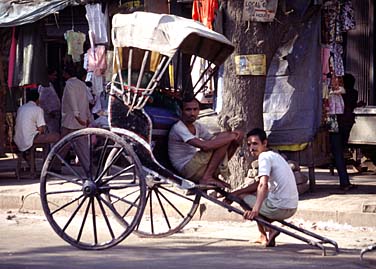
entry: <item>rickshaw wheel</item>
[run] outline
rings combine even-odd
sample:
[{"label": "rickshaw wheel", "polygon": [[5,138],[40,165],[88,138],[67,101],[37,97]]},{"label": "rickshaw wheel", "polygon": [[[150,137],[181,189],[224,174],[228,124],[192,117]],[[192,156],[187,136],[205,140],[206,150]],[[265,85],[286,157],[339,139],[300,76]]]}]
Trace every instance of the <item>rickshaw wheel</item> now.
[{"label": "rickshaw wheel", "polygon": [[199,205],[201,195],[189,196],[185,195],[186,191],[179,188],[174,184],[167,182],[160,182],[153,180],[146,179],[147,185],[146,203],[144,213],[134,232],[141,237],[159,238],[168,236],[178,232],[186,226],[193,217]]},{"label": "rickshaw wheel", "polygon": [[[114,246],[122,241],[133,231],[140,220],[145,206],[146,184],[139,159],[130,146],[119,136],[103,129],[88,128],[71,133],[56,143],[47,157],[42,170],[41,176],[40,189],[42,206],[47,219],[57,234],[68,243],[78,248],[89,250],[100,250]],[[68,153],[76,157],[76,161],[68,159]],[[62,164],[62,168],[59,172],[58,164]],[[109,158],[110,152],[117,152]],[[118,212],[127,212],[122,214]]]}]

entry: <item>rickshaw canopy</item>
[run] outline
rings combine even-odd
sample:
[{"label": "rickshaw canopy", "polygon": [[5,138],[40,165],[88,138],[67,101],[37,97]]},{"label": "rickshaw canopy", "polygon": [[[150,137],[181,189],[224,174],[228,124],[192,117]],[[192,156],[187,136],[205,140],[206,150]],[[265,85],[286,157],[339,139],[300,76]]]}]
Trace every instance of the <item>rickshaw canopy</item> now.
[{"label": "rickshaw canopy", "polygon": [[115,14],[112,21],[112,42],[115,47],[134,47],[146,50],[155,51],[167,56],[172,57],[179,48],[182,52],[189,55],[196,55],[218,65],[222,64],[234,50],[232,43],[224,36],[207,28],[202,24],[193,20],[180,17],[173,15],[159,14],[144,12],[135,12],[131,14]]}]

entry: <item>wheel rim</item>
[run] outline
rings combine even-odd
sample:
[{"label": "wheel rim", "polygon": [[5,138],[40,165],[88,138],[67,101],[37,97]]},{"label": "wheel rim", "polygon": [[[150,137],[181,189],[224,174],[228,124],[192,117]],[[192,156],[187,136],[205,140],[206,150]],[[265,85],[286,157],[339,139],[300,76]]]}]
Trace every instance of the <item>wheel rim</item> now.
[{"label": "wheel rim", "polygon": [[197,195],[191,196],[186,196],[186,191],[179,188],[173,184],[165,182],[154,182],[150,183],[147,179],[147,188],[145,209],[142,217],[135,231],[139,236],[146,237],[164,237],[178,232],[185,227],[194,215],[198,207],[201,196]]},{"label": "wheel rim", "polygon": [[[116,245],[126,238],[134,229],[141,218],[145,203],[146,186],[139,161],[131,148],[118,136],[106,130],[90,128],[74,132],[65,137],[54,146],[47,158],[42,170],[41,181],[41,199],[44,212],[49,222],[57,234],[73,246],[84,249],[104,249]],[[65,153],[70,151],[78,158],[79,164],[69,163],[65,158]],[[52,169],[58,161],[64,164],[62,172],[57,172]],[[128,212],[125,215],[118,212]],[[111,155],[111,151],[117,154]]]}]

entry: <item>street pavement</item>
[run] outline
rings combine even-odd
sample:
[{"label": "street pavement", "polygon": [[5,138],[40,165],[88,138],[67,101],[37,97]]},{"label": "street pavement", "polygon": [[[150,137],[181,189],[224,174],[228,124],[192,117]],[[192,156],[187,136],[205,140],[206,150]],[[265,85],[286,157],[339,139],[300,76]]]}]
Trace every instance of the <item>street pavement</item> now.
[{"label": "street pavement", "polygon": [[81,251],[69,245],[56,235],[42,215],[31,213],[21,213],[8,210],[7,212],[0,210],[0,232],[1,236],[0,257],[0,268],[8,269],[81,268],[99,269],[104,268],[157,268],[208,268],[223,269],[234,268],[238,269],[261,268],[295,269],[308,268],[362,269],[376,267],[376,253],[367,254],[362,262],[359,257],[359,250],[372,242],[372,238],[376,238],[376,231],[371,229],[333,226],[329,223],[300,222],[301,227],[310,228],[315,227],[315,232],[337,241],[340,247],[340,251],[337,255],[332,248],[328,248],[327,255],[323,256],[320,250],[285,235],[278,236],[276,248],[266,248],[254,243],[258,235],[255,223],[248,221],[235,222],[231,221],[215,221],[193,220],[180,232],[169,237],[159,238],[140,238],[133,233],[117,246],[104,251]]},{"label": "street pavement", "polygon": [[[331,176],[328,169],[315,169],[316,185],[315,191],[302,194],[299,201],[298,211],[294,217],[297,218],[312,221],[326,221],[358,227],[376,227],[376,169],[374,165],[369,164],[369,171],[360,173],[350,167],[348,170],[352,183],[357,185],[358,187],[347,192],[340,190],[337,175]],[[42,210],[39,197],[39,179],[30,179],[26,177],[19,180],[16,179],[14,171],[16,164],[16,160],[9,157],[6,159],[0,159],[0,209]],[[215,221],[221,220],[226,221],[241,221],[242,217],[236,214],[231,214],[225,209],[208,201],[202,200],[200,219],[204,220]],[[302,172],[308,175],[308,170],[302,166]],[[41,168],[42,163],[38,162],[37,167]]]},{"label": "street pavement", "polygon": [[[375,167],[371,165],[369,171],[360,173],[350,167],[348,171],[352,182],[358,188],[345,192],[339,189],[337,175],[331,176],[328,169],[315,169],[316,187],[314,192],[308,192],[300,196],[299,207],[295,216],[290,221],[296,225],[337,241],[341,249],[345,249],[344,253],[350,255],[352,260],[357,259],[356,265],[358,263],[359,251],[363,248],[376,242],[376,178]],[[196,213],[195,217],[180,234],[174,235],[180,238],[184,238],[185,234],[199,238],[213,238],[220,242],[230,240],[254,247],[259,247],[251,242],[255,241],[258,233],[254,223],[243,220],[241,216],[234,213],[230,213],[225,209],[209,201],[201,200],[200,210]],[[0,210],[1,214],[0,231],[10,223],[3,220],[8,218],[14,215],[16,219],[32,215],[44,217],[41,210],[38,179],[23,178],[17,181],[14,172],[16,161],[11,158],[0,160]],[[284,245],[287,249],[281,251],[288,251],[291,243],[298,244],[304,253],[310,253],[309,246],[302,248],[305,244],[285,235],[280,235],[277,245]],[[303,167],[301,172],[308,173],[307,169]],[[347,268],[363,268],[350,266]],[[291,250],[295,252],[300,252],[296,249]],[[316,255],[320,250],[315,250]],[[375,264],[368,268],[374,268]]]}]

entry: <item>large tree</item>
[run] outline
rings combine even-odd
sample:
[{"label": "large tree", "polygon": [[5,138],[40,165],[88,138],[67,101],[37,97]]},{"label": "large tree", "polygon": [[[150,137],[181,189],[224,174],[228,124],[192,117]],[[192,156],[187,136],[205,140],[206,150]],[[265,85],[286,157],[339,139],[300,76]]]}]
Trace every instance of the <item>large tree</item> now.
[{"label": "large tree", "polygon": [[[253,128],[258,127],[263,128],[263,103],[266,80],[266,76],[250,76],[252,75],[240,76],[235,74],[235,55],[262,54],[266,54],[266,69],[268,69],[272,58],[281,43],[285,32],[291,27],[291,17],[286,10],[285,1],[279,1],[276,17],[273,22],[255,22],[243,20],[243,12],[244,0],[231,0],[227,1],[223,1],[225,13],[225,34],[228,38],[235,46],[235,50],[231,57],[227,60],[224,66],[224,82],[223,107],[220,117],[220,126],[227,128],[237,128],[246,132]],[[249,163],[248,154],[246,148],[246,143],[244,143],[240,153],[235,155],[230,163],[231,179],[233,185],[239,185],[242,181],[248,169]]]}]

